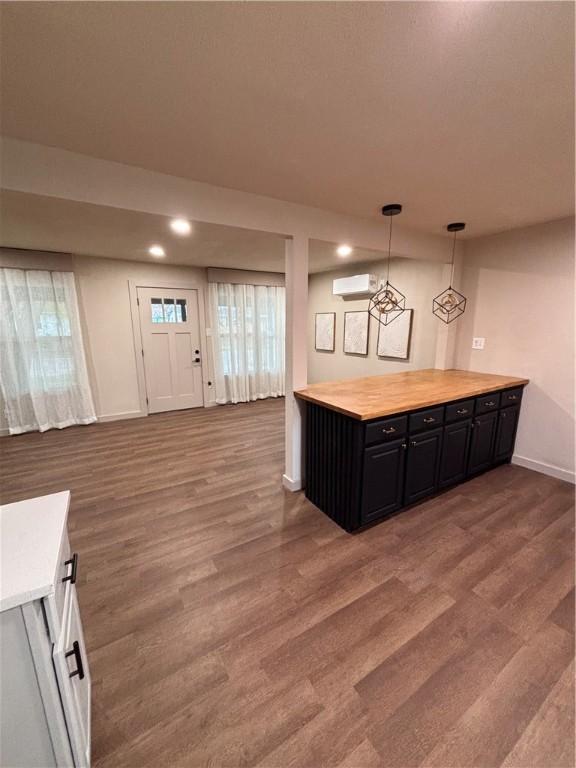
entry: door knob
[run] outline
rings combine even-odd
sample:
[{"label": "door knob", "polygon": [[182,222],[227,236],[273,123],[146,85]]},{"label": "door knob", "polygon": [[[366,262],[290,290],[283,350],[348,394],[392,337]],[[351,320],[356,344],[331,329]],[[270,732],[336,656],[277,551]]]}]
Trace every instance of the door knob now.
[{"label": "door knob", "polygon": [[194,361],[194,362],[198,363],[201,362],[200,358],[198,357],[196,357]]}]

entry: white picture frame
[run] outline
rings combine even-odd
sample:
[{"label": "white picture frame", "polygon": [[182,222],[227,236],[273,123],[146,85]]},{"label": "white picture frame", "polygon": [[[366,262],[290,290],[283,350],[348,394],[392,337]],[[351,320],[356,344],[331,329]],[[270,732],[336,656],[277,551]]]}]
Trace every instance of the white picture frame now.
[{"label": "white picture frame", "polygon": [[329,313],[315,313],[315,347],[316,351],[335,352],[335,321],[336,313],[331,312]]},{"label": "white picture frame", "polygon": [[413,309],[406,309],[392,322],[386,326],[379,322],[379,328],[377,344],[377,357],[409,360],[413,315]]},{"label": "white picture frame", "polygon": [[359,311],[350,311],[344,313],[344,333],[343,350],[345,354],[360,355],[368,355],[369,325],[370,316],[367,310]]}]

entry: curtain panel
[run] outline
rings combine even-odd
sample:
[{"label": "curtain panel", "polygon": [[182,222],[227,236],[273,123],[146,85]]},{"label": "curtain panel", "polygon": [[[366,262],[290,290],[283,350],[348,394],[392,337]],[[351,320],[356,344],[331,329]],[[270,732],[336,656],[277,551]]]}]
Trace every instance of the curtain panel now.
[{"label": "curtain panel", "polygon": [[0,268],[0,389],[10,434],[61,428],[76,424],[86,424],[97,421],[88,379],[73,273]]},{"label": "curtain panel", "polygon": [[211,318],[216,400],[218,404],[243,402],[285,395],[285,288],[277,286],[262,286],[220,283],[209,283],[209,302]]}]

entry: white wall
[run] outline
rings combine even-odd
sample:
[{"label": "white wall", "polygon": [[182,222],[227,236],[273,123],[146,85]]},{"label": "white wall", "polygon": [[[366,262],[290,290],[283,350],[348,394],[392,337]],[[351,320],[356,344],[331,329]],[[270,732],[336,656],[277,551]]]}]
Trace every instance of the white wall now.
[{"label": "white wall", "polygon": [[[88,362],[98,418],[115,418],[141,415],[137,365],[140,352],[134,345],[131,310],[129,295],[129,281],[142,285],[165,285],[173,283],[174,287],[197,286],[206,295],[206,270],[195,268],[79,256],[74,258],[74,269],[86,330],[85,339]],[[211,399],[207,383],[211,378],[211,360],[203,360],[203,377],[205,385],[205,399]],[[201,333],[205,333],[206,317],[200,317]]]},{"label": "white wall", "polygon": [[[308,381],[311,383],[435,367],[438,332],[442,323],[431,315],[432,298],[442,290],[446,281],[444,265],[436,262],[424,262],[408,259],[392,259],[390,269],[390,282],[405,294],[407,307],[414,309],[410,353],[409,360],[394,360],[377,357],[378,320],[370,317],[369,342],[369,354],[365,357],[343,353],[344,312],[368,309],[368,298],[354,299],[343,299],[332,294],[332,283],[335,278],[369,272],[381,277],[385,277],[385,262],[373,262],[309,275],[308,331]],[[316,312],[336,312],[335,352],[315,351],[315,316]]]},{"label": "white wall", "polygon": [[[516,375],[529,378],[531,382],[526,389],[517,439],[515,461],[535,469],[548,472],[565,479],[574,479],[574,438],[575,422],[574,359],[574,219],[565,219],[466,242],[463,272],[463,291],[469,300],[467,311],[459,322],[455,359],[456,367],[482,372]],[[486,337],[484,351],[471,350],[473,336]]]}]

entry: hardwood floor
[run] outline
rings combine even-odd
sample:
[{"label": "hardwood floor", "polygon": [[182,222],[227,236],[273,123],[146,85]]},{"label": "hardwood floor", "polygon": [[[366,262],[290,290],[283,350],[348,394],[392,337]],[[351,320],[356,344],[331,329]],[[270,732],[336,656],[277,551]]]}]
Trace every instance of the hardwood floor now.
[{"label": "hardwood floor", "polygon": [[253,404],[157,415],[141,419],[0,439],[3,503],[65,489],[73,491],[69,537],[79,556],[79,595],[93,682],[93,762],[95,768],[226,766],[388,768],[439,766],[566,768],[574,766],[574,591],[573,486],[515,466],[504,466],[357,535],[346,534],[298,493],[283,491],[283,402],[265,401]]}]

